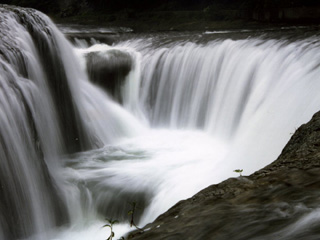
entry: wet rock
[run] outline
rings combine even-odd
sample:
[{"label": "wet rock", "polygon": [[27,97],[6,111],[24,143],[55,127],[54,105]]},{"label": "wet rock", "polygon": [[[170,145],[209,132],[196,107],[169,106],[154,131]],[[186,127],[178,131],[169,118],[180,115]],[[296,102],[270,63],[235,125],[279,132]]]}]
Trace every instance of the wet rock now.
[{"label": "wet rock", "polygon": [[132,58],[129,53],[122,51],[113,49],[108,51],[100,52],[92,52],[86,55],[87,70],[91,81],[102,87],[106,90],[117,99],[121,102],[120,95],[121,86],[124,84],[125,78],[131,70],[133,66],[133,62]]}]

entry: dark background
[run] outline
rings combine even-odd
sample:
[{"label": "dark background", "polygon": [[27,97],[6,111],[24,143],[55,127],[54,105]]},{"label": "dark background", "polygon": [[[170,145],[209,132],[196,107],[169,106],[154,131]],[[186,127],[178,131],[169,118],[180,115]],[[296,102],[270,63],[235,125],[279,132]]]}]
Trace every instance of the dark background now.
[{"label": "dark background", "polygon": [[63,6],[78,5],[79,10],[85,10],[80,8],[86,7],[90,10],[102,12],[118,11],[125,9],[131,9],[137,11],[160,10],[202,10],[208,7],[213,6],[229,9],[236,9],[240,8],[249,10],[254,9],[286,7],[299,7],[320,6],[320,0],[41,0],[0,0],[1,3],[35,8],[46,13],[56,13],[63,10]]},{"label": "dark background", "polygon": [[96,24],[102,24],[127,25],[131,25],[141,26],[147,23],[149,27],[157,25],[169,29],[173,26],[184,26],[189,29],[195,21],[204,26],[211,22],[222,22],[239,21],[277,24],[282,23],[294,24],[298,23],[307,24],[320,24],[320,0],[41,0],[0,0],[0,3],[34,8],[39,10],[60,21],[73,21],[79,23],[93,22]]}]

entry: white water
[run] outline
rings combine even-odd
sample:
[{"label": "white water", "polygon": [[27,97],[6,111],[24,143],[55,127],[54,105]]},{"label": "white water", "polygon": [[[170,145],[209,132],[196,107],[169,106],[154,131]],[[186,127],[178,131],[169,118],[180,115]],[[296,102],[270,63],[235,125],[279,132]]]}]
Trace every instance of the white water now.
[{"label": "white water", "polygon": [[[136,63],[142,66],[142,82],[140,90],[129,96],[140,97],[139,108],[146,113],[151,128],[147,128],[139,136],[121,141],[116,144],[108,145],[103,149],[75,157],[77,163],[64,175],[73,176],[72,181],[90,183],[95,182],[96,186],[91,189],[96,198],[90,206],[100,204],[101,198],[106,208],[116,206],[121,199],[134,201],[141,198],[141,194],[147,195],[148,203],[139,224],[142,226],[151,221],[179,200],[190,197],[198,191],[213,183],[217,183],[229,177],[237,176],[232,171],[239,168],[244,169],[244,175],[249,174],[274,161],[297,127],[308,120],[320,108],[318,92],[320,84],[317,78],[320,72],[318,67],[320,56],[314,51],[320,47],[311,39],[293,42],[274,40],[267,41],[258,39],[234,41],[228,40],[212,42],[202,45],[193,43],[181,44],[174,43],[167,48],[145,47],[140,40],[124,42],[113,48],[131,52],[134,56],[134,49],[142,52],[142,59],[135,58]],[[126,80],[126,85],[138,91],[140,80],[134,69]],[[99,51],[104,52],[111,47],[103,45],[96,45],[84,51]],[[117,215],[125,214],[125,208],[131,208],[124,204],[121,208],[123,212]],[[108,196],[111,187],[113,197]],[[130,103],[137,103],[135,97]],[[111,209],[110,214],[116,214]],[[133,109],[138,109],[136,104]]]},{"label": "white water", "polygon": [[[0,94],[1,102],[1,146],[0,150],[1,160],[0,168],[1,174],[1,180],[0,237],[14,239],[16,234],[20,234],[19,238],[36,233],[31,239],[48,239],[52,236],[51,231],[56,224],[69,218],[70,225],[85,221],[86,217],[79,219],[77,214],[81,209],[75,209],[76,202],[69,203],[74,193],[68,192],[68,185],[64,186],[66,176],[60,177],[63,170],[62,157],[68,147],[64,145],[71,134],[76,136],[71,142],[81,141],[81,149],[84,142],[88,142],[92,147],[116,141],[121,138],[135,135],[142,132],[144,128],[132,115],[117,104],[112,102],[103,91],[89,83],[86,75],[75,56],[71,45],[45,15],[30,10],[18,9],[16,13],[9,8],[0,8],[1,39],[0,72],[1,90]],[[67,82],[59,88],[58,98],[65,100],[65,106],[55,105],[55,95],[51,81],[63,81],[64,77]],[[68,128],[62,128],[58,112],[62,112],[63,118]],[[89,134],[87,139],[82,139],[82,129]],[[26,22],[33,27],[32,31],[20,22]],[[74,109],[76,118],[68,120],[68,114],[72,115]],[[70,90],[71,96],[71,104],[67,99]],[[54,68],[54,72],[50,72],[50,67]],[[39,38],[41,43],[35,43]],[[56,78],[51,76],[56,73]],[[66,111],[60,110],[67,107]],[[75,127],[79,132],[74,132]]]},{"label": "white water", "polygon": [[[17,43],[24,55],[29,56],[28,81],[23,79],[13,60],[9,62],[1,58],[2,83],[3,96],[14,96],[13,105],[19,108],[23,105],[19,94],[11,92],[11,85],[5,86],[10,79],[20,85],[34,119],[46,165],[54,182],[58,187],[53,189],[60,195],[68,217],[67,223],[60,228],[55,226],[55,201],[47,200],[50,189],[40,183],[47,177],[40,174],[40,168],[29,163],[34,159],[40,162],[42,158],[36,154],[37,150],[33,145],[33,138],[25,111],[19,110],[11,118],[10,101],[6,98],[2,99],[1,117],[4,121],[0,132],[7,142],[3,147],[3,159],[18,159],[13,168],[24,176],[17,180],[30,200],[31,221],[35,226],[29,239],[54,239],[101,240],[108,237],[108,229],[102,229],[104,217],[112,217],[122,221],[115,229],[117,239],[130,229],[127,223],[127,213],[130,208],[129,202],[136,202],[144,208],[137,225],[142,226],[151,221],[181,199],[187,198],[209,185],[237,175],[232,171],[241,167],[247,175],[275,160],[296,128],[311,118],[312,114],[320,109],[320,86],[319,49],[318,36],[295,41],[250,39],[233,41],[224,39],[200,44],[185,41],[168,41],[168,45],[154,43],[152,38],[126,41],[112,47],[100,44],[87,49],[73,49],[63,36],[46,17],[41,15],[51,32],[53,40],[41,28],[37,30],[53,43],[51,51],[57,51],[62,63],[74,105],[79,113],[79,120],[72,125],[83,123],[92,150],[67,154],[62,145],[67,133],[62,132],[53,98],[47,79],[46,68],[38,55],[36,46],[25,27],[18,23],[11,12],[3,26],[14,28],[12,39],[17,39]],[[124,100],[122,106],[112,100],[106,92],[88,81],[82,55],[94,51],[107,57],[110,49],[128,52],[134,63],[121,91]],[[28,219],[21,221],[26,229],[23,233],[28,237]],[[15,206],[17,210],[24,208],[25,203],[19,200]],[[0,226],[0,236],[5,234],[5,225]],[[9,186],[16,186],[14,182],[9,182]],[[22,143],[19,139],[31,142]],[[3,166],[12,166],[5,162]]]},{"label": "white water", "polygon": [[[319,107],[318,91],[319,87],[319,57],[317,39],[311,38],[306,40],[293,42],[277,40],[221,40],[202,45],[193,43],[176,43],[168,48],[145,50],[142,64],[144,73],[141,94],[141,102],[150,119],[152,126],[156,128],[163,127],[173,129],[200,129],[214,138],[227,144],[231,148],[222,167],[228,169],[225,174],[233,168],[244,168],[248,174],[270,163],[270,159],[275,159],[296,128],[308,120]],[[135,46],[135,42],[127,42],[126,46]]]}]

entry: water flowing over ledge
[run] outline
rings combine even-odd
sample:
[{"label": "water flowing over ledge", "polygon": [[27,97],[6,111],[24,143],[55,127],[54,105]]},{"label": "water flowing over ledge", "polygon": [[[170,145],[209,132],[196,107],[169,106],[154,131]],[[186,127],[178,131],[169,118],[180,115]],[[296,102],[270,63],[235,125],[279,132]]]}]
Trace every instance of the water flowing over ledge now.
[{"label": "water flowing over ledge", "polygon": [[[83,44],[81,49],[73,47],[46,16],[34,10],[0,5],[0,96],[1,100],[0,151],[1,160],[0,165],[0,236],[4,239],[106,239],[107,231],[101,230],[105,216],[115,218],[122,222],[115,231],[120,235],[129,230],[127,220],[128,202],[137,201],[143,209],[136,217],[141,225],[150,222],[180,200],[191,196],[208,185],[219,182],[234,175],[233,169],[244,168],[246,174],[252,173],[276,159],[296,128],[307,120],[320,108],[319,81],[320,69],[319,38],[317,34],[295,40],[251,38],[239,40],[221,39],[200,43],[189,41],[188,36],[157,42],[157,36],[136,38],[119,42],[113,46],[97,43],[90,47]],[[110,78],[118,84],[110,85]]]}]

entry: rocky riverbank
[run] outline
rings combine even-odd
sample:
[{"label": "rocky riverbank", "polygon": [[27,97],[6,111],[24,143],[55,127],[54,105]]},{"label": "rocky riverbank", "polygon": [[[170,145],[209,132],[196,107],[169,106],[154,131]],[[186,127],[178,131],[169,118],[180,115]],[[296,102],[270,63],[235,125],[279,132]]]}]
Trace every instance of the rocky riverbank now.
[{"label": "rocky riverbank", "polygon": [[320,212],[319,208],[320,188],[320,114],[318,111],[308,123],[301,126],[294,134],[276,161],[262,169],[249,176],[243,176],[236,178],[231,178],[219,184],[210,186],[188,199],[179,202],[165,213],[159,216],[154,222],[147,225],[143,228],[144,232],[139,231],[131,232],[128,239],[141,240],[146,239],[150,240],[209,239],[219,240],[230,239],[234,240],[263,239],[292,239],[319,239],[320,233]]}]

